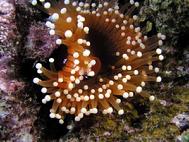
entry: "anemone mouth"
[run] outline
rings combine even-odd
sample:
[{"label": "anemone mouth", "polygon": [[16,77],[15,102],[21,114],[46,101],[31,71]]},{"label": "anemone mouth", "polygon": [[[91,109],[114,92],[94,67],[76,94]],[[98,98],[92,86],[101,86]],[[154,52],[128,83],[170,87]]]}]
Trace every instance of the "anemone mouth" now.
[{"label": "anemone mouth", "polygon": [[117,59],[117,57],[115,55],[116,52],[115,47],[116,46],[114,42],[111,41],[109,37],[110,35],[106,33],[102,30],[98,29],[95,29],[95,27],[90,27],[90,31],[87,37],[87,38],[91,43],[91,49],[92,55],[98,58],[101,64],[101,67],[99,73],[96,75],[102,75],[102,76],[106,75],[111,75],[113,73],[112,70],[112,65],[113,67],[115,63]]}]

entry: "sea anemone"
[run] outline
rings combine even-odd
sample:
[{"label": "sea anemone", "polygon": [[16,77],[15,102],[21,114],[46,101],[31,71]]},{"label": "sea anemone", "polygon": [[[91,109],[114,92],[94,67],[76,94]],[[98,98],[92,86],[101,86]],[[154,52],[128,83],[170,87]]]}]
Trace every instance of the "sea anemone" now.
[{"label": "sea anemone", "polygon": [[156,82],[161,82],[161,77],[156,75],[160,70],[157,66],[157,61],[165,59],[163,58],[162,51],[158,46],[162,46],[165,35],[159,33],[150,37],[143,35],[143,29],[139,25],[139,17],[133,14],[136,8],[139,7],[139,3],[132,0],[130,0],[130,4],[126,4],[120,8],[119,8],[117,0],[105,1],[98,0],[100,1],[93,2],[89,0],[82,2],[67,0],[56,2],[52,2],[41,0],[39,5],[37,0],[32,0],[32,5],[38,5],[38,7],[50,15],[49,19],[46,23],[46,25],[49,29],[49,34],[59,36],[59,38],[55,41],[57,45],[65,45],[68,53],[67,57],[61,70],[56,70],[54,63],[57,61],[53,58],[49,58],[50,65],[50,69],[45,68],[40,62],[35,65],[38,73],[42,76],[43,80],[34,77],[33,82],[41,86],[42,86],[41,92],[47,94],[41,102],[45,104],[50,101],[54,101],[52,107],[50,110],[50,117],[59,119],[60,124],[64,124],[64,116],[69,113],[75,115],[75,121],[79,121],[84,115],[95,114],[100,110],[105,114],[112,113],[115,109],[119,115],[124,114],[124,110],[120,107],[121,100],[126,99],[135,95],[147,96],[151,102],[156,98],[150,95],[145,91],[143,89],[147,82],[155,81]]}]

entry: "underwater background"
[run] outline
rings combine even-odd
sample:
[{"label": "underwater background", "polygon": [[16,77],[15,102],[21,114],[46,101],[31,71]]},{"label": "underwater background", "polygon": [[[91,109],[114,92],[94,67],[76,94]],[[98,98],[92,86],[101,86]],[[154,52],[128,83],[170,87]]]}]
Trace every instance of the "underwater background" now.
[{"label": "underwater background", "polygon": [[[38,9],[30,4],[30,0],[0,0],[0,141],[5,142],[37,142],[35,141],[44,142],[97,142],[171,142],[175,141],[182,142],[189,142],[189,50],[189,0],[143,0],[139,1],[141,6],[139,11],[141,23],[145,24],[147,27],[145,32],[152,35],[158,31],[166,35],[166,39],[162,48],[165,58],[162,63],[161,70],[162,82],[159,84],[151,84],[146,87],[150,94],[154,94],[160,101],[151,102],[141,99],[137,99],[133,98],[132,103],[122,103],[129,108],[125,115],[119,116],[115,114],[109,115],[100,114],[86,117],[78,123],[70,121],[71,116],[66,117],[65,124],[60,126],[56,121],[49,118],[49,110],[52,104],[42,105],[41,102],[42,96],[38,95],[39,90],[31,81],[36,74],[34,68],[34,64],[38,61],[44,61],[50,56],[56,55],[60,52],[64,52],[64,48],[59,48],[54,42],[56,36],[49,36],[48,30],[45,26],[45,20],[48,16]],[[129,2],[126,0],[119,0],[119,6]]]}]

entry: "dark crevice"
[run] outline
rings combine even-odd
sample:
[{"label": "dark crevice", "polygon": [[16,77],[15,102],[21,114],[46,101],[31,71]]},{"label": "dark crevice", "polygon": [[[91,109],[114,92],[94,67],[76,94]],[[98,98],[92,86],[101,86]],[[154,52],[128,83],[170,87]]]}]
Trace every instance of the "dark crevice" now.
[{"label": "dark crevice", "polygon": [[47,140],[58,139],[63,136],[68,132],[67,126],[70,118],[69,117],[68,115],[64,120],[65,123],[62,125],[59,124],[57,119],[51,119],[49,116],[49,110],[50,110],[52,106],[52,102],[50,102],[46,104],[41,106],[38,116],[39,116],[37,121],[35,122],[43,128],[40,128],[42,132],[41,131],[42,136],[41,134],[41,139]]},{"label": "dark crevice", "polygon": [[63,67],[65,63],[65,59],[66,60],[68,55],[67,48],[65,45],[61,45],[56,49],[54,50],[50,57],[50,58],[54,58],[55,60],[55,62],[54,62],[56,70],[61,70]]}]

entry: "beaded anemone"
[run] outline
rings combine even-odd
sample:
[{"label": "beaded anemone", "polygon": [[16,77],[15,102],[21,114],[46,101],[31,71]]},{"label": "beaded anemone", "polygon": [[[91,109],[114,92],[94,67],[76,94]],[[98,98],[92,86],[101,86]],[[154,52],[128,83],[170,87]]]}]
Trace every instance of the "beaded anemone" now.
[{"label": "beaded anemone", "polygon": [[[161,82],[161,77],[154,74],[159,72],[156,62],[163,59],[162,50],[158,47],[163,44],[163,40],[165,39],[165,35],[159,33],[156,35],[149,37],[142,34],[142,30],[138,25],[138,16],[132,14],[136,7],[139,7],[139,3],[132,0],[130,0],[130,4],[127,4],[119,8],[118,4],[116,0],[106,1],[98,1],[94,4],[91,0],[87,0],[84,2],[79,2],[70,0],[66,0],[58,2],[51,2],[43,0],[39,0],[42,5],[44,10],[50,15],[49,19],[46,23],[50,35],[57,35],[60,37],[55,41],[57,45],[63,44],[67,47],[68,55],[66,61],[62,69],[57,71],[54,66],[55,58],[50,58],[49,60],[51,69],[47,69],[40,63],[36,63],[37,72],[43,76],[45,80],[34,78],[33,82],[41,86],[42,86],[41,92],[47,94],[42,101],[45,105],[48,101],[53,101],[53,105],[50,111],[50,118],[57,118],[61,124],[63,123],[65,114],[71,114],[75,115],[75,121],[79,121],[84,115],[95,114],[100,110],[105,114],[112,113],[115,109],[120,116],[125,112],[120,106],[121,99],[126,99],[135,95],[148,96],[150,101],[153,101],[156,97],[148,95],[149,94],[142,90],[146,83],[152,81]],[[37,0],[32,0],[32,5],[37,5]]]}]

